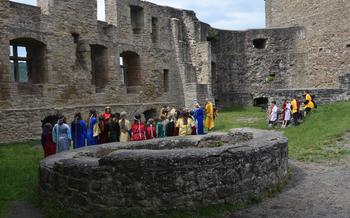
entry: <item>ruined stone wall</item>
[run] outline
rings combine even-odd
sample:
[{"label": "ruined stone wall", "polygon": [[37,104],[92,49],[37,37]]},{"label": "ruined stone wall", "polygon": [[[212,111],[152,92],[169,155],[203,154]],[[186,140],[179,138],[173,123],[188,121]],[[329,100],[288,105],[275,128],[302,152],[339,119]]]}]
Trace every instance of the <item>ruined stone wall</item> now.
[{"label": "ruined stone wall", "polygon": [[[106,22],[97,21],[97,1],[74,0],[69,2],[56,0],[40,0],[37,7],[6,1],[1,1],[0,6],[0,84],[0,109],[3,117],[11,117],[17,110],[35,113],[35,125],[48,114],[40,111],[56,108],[81,108],[85,110],[96,105],[128,105],[136,107],[141,104],[147,103],[149,109],[153,108],[152,103],[157,107],[159,102],[181,106],[191,106],[199,97],[202,102],[205,97],[211,96],[210,82],[207,78],[210,72],[210,48],[202,37],[201,25],[194,12],[165,7],[138,0],[106,1]],[[29,38],[37,41],[45,45],[45,58],[43,62],[45,70],[42,82],[36,83],[30,81],[25,83],[14,82],[10,79],[9,46],[12,39]],[[137,85],[125,85],[120,72],[120,55],[124,52],[131,52],[139,56],[140,64],[137,68],[139,72]],[[104,68],[101,75],[92,75],[94,61],[93,56],[95,47],[103,50]],[[19,131],[15,135],[23,135],[22,140],[28,135],[32,138],[39,135],[40,131],[39,127],[33,128],[25,125],[11,128]],[[142,12],[142,16],[136,21],[132,20],[131,6],[139,8]],[[164,92],[164,70],[168,70],[169,74],[168,92]],[[12,138],[13,133],[2,135],[3,142],[19,139]],[[133,28],[135,22],[141,25],[136,34]],[[198,48],[202,50],[202,57],[197,57]],[[6,119],[1,121],[0,125],[7,123],[12,119]],[[99,86],[94,81],[94,77],[99,77]],[[206,86],[205,92],[198,84]],[[158,21],[156,26],[152,23],[154,19]],[[28,123],[34,120],[23,118]],[[129,110],[142,112],[138,108]],[[40,110],[33,111],[33,108],[40,108]],[[156,40],[152,39],[156,34]]]},{"label": "ruined stone wall", "polygon": [[230,130],[229,133],[214,133],[204,136],[177,137],[139,142],[124,143],[117,143],[90,147],[58,154],[44,160],[40,163],[39,178],[39,188],[42,199],[48,199],[53,198],[74,214],[86,217],[119,217],[135,212],[155,214],[175,209],[188,209],[206,206],[228,204],[241,204],[253,198],[259,198],[270,188],[285,182],[288,176],[288,140],[278,132],[247,129]]},{"label": "ruined stone wall", "polygon": [[[302,80],[298,75],[302,74],[305,66],[305,62],[306,54],[298,48],[303,40],[303,28],[295,28],[274,29],[239,31],[225,31],[219,30],[218,39],[213,42],[213,51],[216,57],[216,86],[220,87],[215,97],[221,106],[244,105],[252,105],[255,98],[264,97],[266,93],[279,89],[283,89],[292,88]],[[262,40],[262,48],[257,48],[258,44],[254,45],[254,40]]]},{"label": "ruined stone wall", "polygon": [[350,1],[344,0],[316,0],[300,1],[278,0],[266,0],[266,23],[268,28],[274,28],[296,26],[301,26],[305,28],[305,36],[306,42],[303,48],[308,55],[305,70],[302,75],[307,82],[298,88],[312,87],[323,88],[337,88],[342,86],[341,82],[339,78],[349,73],[350,67]]}]

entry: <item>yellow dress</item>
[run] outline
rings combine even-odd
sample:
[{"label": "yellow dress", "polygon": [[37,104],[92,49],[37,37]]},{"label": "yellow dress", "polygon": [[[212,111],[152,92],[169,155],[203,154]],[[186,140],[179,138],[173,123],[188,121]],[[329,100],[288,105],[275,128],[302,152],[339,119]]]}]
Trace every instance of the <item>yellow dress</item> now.
[{"label": "yellow dress", "polygon": [[299,112],[298,111],[298,106],[296,98],[295,100],[294,98],[291,102],[292,110],[292,114]]},{"label": "yellow dress", "polygon": [[312,98],[310,94],[307,94],[306,97],[306,101],[308,101],[308,102],[305,106],[305,110],[307,108],[314,109],[315,106],[312,100]]},{"label": "yellow dress", "polygon": [[192,127],[195,125],[193,120],[189,118],[188,117],[187,124],[186,126],[184,123],[184,121],[181,117],[176,123],[176,127],[179,128],[179,136],[184,136],[191,135],[192,131]]},{"label": "yellow dress", "polygon": [[[124,130],[124,131],[121,129],[120,138],[120,142],[128,142],[129,140],[129,134],[128,132]],[[125,120],[125,124],[127,129],[130,130],[131,128],[131,126],[129,120]],[[119,124],[121,128],[122,121],[123,120],[119,120]]]},{"label": "yellow dress", "polygon": [[214,122],[214,111],[213,104],[210,102],[206,104],[205,108],[206,118],[205,123],[205,127],[208,129],[213,129],[215,125]]}]

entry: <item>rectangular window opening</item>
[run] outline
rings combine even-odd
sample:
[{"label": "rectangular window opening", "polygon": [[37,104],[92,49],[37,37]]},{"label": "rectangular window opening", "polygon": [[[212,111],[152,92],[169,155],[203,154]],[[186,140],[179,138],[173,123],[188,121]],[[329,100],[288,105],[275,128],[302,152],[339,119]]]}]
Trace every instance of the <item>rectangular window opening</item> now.
[{"label": "rectangular window opening", "polygon": [[130,6],[130,10],[131,22],[132,29],[134,34],[140,34],[142,31],[144,27],[144,15],[143,8],[139,6]]},{"label": "rectangular window opening", "polygon": [[152,31],[151,36],[153,44],[154,43],[158,42],[158,28],[159,30],[158,23],[158,18],[154,17],[152,17]]},{"label": "rectangular window opening", "polygon": [[97,0],[97,20],[102,21],[106,21],[106,11],[105,0]]},{"label": "rectangular window opening", "polygon": [[18,51],[18,57],[26,58],[27,56],[27,48],[25,47],[19,46],[17,47]]},{"label": "rectangular window opening", "polygon": [[18,64],[19,77],[18,81],[22,83],[28,82],[28,65],[27,61],[19,61]]},{"label": "rectangular window opening", "polygon": [[38,6],[37,1],[38,0],[11,0],[9,1],[14,2],[28,5],[37,6]]},{"label": "rectangular window opening", "polygon": [[169,71],[168,69],[164,69],[163,72],[163,79],[164,85],[163,83],[164,88],[164,92],[166,93],[169,92]]}]

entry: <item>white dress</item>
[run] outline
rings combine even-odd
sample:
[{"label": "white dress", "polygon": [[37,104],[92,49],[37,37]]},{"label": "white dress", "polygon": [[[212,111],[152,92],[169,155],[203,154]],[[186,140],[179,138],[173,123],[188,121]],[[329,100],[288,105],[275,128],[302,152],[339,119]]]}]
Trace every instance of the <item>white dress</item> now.
[{"label": "white dress", "polygon": [[278,117],[278,108],[275,104],[271,111],[270,117],[270,121],[274,122],[277,121]]},{"label": "white dress", "polygon": [[291,105],[289,102],[286,106],[286,108],[284,118],[285,121],[290,121],[291,119]]}]

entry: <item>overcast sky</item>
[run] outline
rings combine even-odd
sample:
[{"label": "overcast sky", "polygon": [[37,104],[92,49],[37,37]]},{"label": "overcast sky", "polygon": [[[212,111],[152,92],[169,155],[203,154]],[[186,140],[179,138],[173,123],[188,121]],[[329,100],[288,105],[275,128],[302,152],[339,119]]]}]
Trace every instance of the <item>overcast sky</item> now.
[{"label": "overcast sky", "polygon": [[[264,4],[265,0],[222,0],[218,1],[212,0],[148,0],[161,5],[166,5],[174,7],[179,8],[194,10],[200,20],[210,24],[211,26],[224,29],[240,30],[256,28],[265,28]],[[35,5],[37,0],[11,0],[18,2]],[[104,11],[101,3],[105,0],[97,0],[100,6],[99,9],[99,17],[103,17]]]}]

